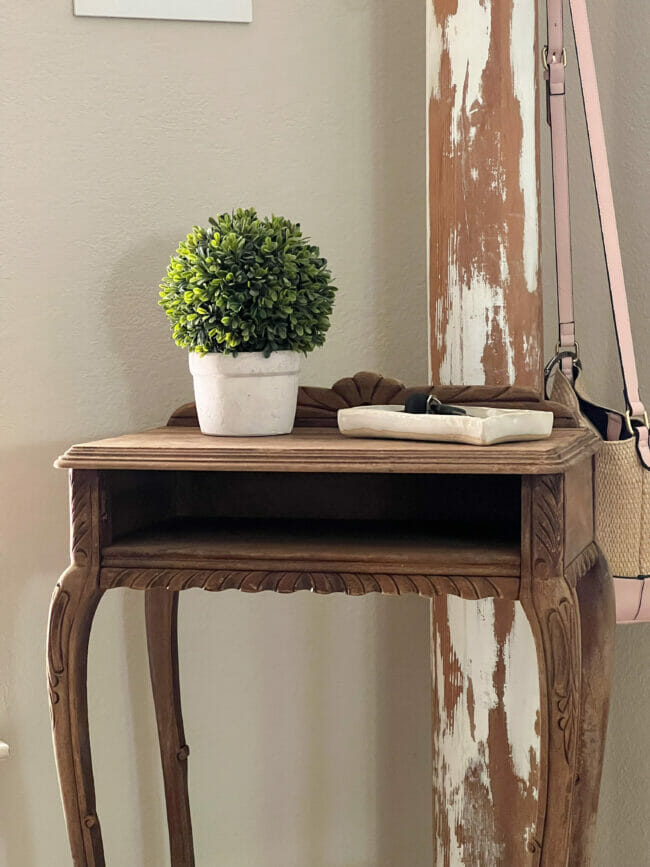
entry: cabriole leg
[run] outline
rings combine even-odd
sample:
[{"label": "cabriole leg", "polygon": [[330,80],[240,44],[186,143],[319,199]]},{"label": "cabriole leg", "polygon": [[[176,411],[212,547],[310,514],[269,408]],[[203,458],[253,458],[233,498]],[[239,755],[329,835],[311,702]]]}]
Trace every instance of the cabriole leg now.
[{"label": "cabriole leg", "polygon": [[73,566],[63,575],[55,589],[50,610],[47,655],[48,677],[54,746],[61,792],[73,862],[80,867],[102,867],[105,863],[101,832],[96,810],[88,722],[87,695],[87,661],[89,637],[93,617],[102,593],[86,570]]},{"label": "cabriole leg", "polygon": [[582,656],[581,718],[578,739],[576,780],[573,800],[571,841],[569,863],[570,867],[587,867],[591,862],[594,844],[599,796],[607,727],[614,655],[615,613],[614,586],[608,566],[601,553],[593,567],[577,580],[577,592],[580,616]]},{"label": "cabriole leg", "polygon": [[535,636],[540,680],[540,740],[541,752],[538,811],[535,833],[531,846],[537,864],[552,866],[586,867],[591,861],[604,750],[612,672],[615,620],[613,584],[607,565],[595,543],[585,534],[586,548],[568,564],[565,560],[567,534],[589,527],[590,497],[568,486],[563,475],[524,478],[522,489],[522,574],[521,600]]},{"label": "cabriole leg", "polygon": [[50,609],[47,648],[47,671],[54,746],[60,786],[73,862],[77,867],[104,867],[105,863],[101,831],[96,811],[88,721],[87,694],[87,665],[89,637],[95,611],[103,593],[99,586],[99,556],[102,534],[106,531],[99,474],[93,470],[73,470],[70,475],[71,563],[55,588]]},{"label": "cabriole leg", "polygon": [[187,763],[189,749],[185,742],[180,693],[177,634],[178,592],[161,589],[154,589],[145,591],[145,614],[150,672],[159,739],[165,791],[171,860],[172,867],[195,867],[188,787],[188,770]]},{"label": "cabriole leg", "polygon": [[536,640],[540,686],[540,767],[538,813],[535,836],[529,842],[529,850],[536,855],[535,863],[548,867],[556,867],[567,864],[577,762],[577,749],[580,727],[581,686],[580,620],[576,593],[563,578],[556,578],[547,584],[543,592],[537,592],[532,600],[522,600]]},{"label": "cabriole leg", "polygon": [[568,863],[572,809],[576,774],[581,708],[581,628],[578,598],[575,588],[575,577],[564,575],[565,501],[564,477],[559,475],[524,478],[522,489],[522,572],[521,601],[530,623],[536,645],[540,688],[540,759],[537,820],[528,844],[534,863],[549,867],[563,867]]}]

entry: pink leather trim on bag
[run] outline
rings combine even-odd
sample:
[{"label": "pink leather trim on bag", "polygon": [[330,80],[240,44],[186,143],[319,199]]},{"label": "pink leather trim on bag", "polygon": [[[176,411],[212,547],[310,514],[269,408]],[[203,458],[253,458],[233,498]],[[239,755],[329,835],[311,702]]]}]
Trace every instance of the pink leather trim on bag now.
[{"label": "pink leather trim on bag", "polygon": [[[626,417],[608,411],[606,437],[614,443],[624,434],[623,423],[636,440],[636,449],[642,467],[650,471],[650,433],[647,414],[639,393],[639,385],[608,159],[588,17],[586,0],[569,0],[573,27],[605,258],[627,408]],[[573,386],[579,363],[575,331],[571,252],[571,231],[569,205],[568,145],[566,121],[565,52],[563,28],[564,0],[547,0],[548,42],[544,58],[552,152],[559,326],[559,344],[554,362],[561,360],[561,371]],[[650,622],[650,575],[636,578],[614,578],[617,623]],[[639,513],[639,524],[647,520]],[[639,526],[642,534],[650,529]]]},{"label": "pink leather trim on bag", "polygon": [[623,420],[620,414],[614,412],[606,413],[608,418],[607,433],[607,439],[610,441],[618,441],[622,432]]},{"label": "pink leather trim on bag", "polygon": [[617,623],[632,623],[638,621],[650,621],[650,590],[645,586],[650,582],[650,578],[614,578],[616,603],[616,615]]},{"label": "pink leather trim on bag", "polygon": [[[569,180],[566,116],[565,64],[566,60],[563,32],[563,0],[548,0],[548,44],[545,50],[545,77],[548,83],[548,120],[551,130],[551,144],[553,183],[559,336],[558,350],[575,349],[576,343],[572,273]],[[561,359],[561,370],[569,380],[573,382],[573,364],[570,356]]]},{"label": "pink leather trim on bag", "polygon": [[641,460],[645,467],[650,470],[650,430],[646,427],[639,427],[637,430],[637,449]]},{"label": "pink leather trim on bag", "polygon": [[[633,420],[639,456],[646,469],[650,469],[650,433],[644,421],[645,408],[640,396],[638,378],[613,196],[586,2],[582,0],[569,0],[572,19],[603,242],[620,359],[625,387],[625,397],[629,413]],[[568,149],[566,122],[565,66],[566,62],[563,29],[564,0],[547,0],[548,30],[548,45],[545,51],[545,66],[548,85],[548,116],[551,129],[559,322],[559,350],[567,349],[576,351],[571,256],[571,235],[569,205]],[[573,381],[573,358],[564,355],[561,370],[569,380]]]}]

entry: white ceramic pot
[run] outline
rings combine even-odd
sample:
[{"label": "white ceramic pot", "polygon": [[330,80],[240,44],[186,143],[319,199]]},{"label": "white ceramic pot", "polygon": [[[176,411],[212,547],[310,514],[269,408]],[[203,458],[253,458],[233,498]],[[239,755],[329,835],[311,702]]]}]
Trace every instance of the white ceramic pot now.
[{"label": "white ceramic pot", "polygon": [[297,401],[300,353],[292,351],[275,351],[267,358],[260,352],[244,352],[234,356],[217,353],[209,353],[203,356],[193,352],[189,354],[190,369],[193,377],[196,406],[201,431],[205,434],[217,436],[263,436],[289,433],[293,426]]}]

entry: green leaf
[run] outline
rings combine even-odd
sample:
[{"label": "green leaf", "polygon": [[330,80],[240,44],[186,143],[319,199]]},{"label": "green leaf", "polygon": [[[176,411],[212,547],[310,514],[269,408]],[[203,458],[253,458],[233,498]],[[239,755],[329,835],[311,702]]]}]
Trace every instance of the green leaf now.
[{"label": "green leaf", "polygon": [[268,354],[279,349],[293,349],[304,353],[322,344],[328,330],[336,290],[326,261],[303,234],[299,225],[277,215],[261,219],[253,208],[239,209],[210,217],[207,228],[195,225],[178,247],[158,288],[158,303],[166,315],[175,341],[178,345],[200,353],[217,351],[235,355],[243,351],[261,351]]}]

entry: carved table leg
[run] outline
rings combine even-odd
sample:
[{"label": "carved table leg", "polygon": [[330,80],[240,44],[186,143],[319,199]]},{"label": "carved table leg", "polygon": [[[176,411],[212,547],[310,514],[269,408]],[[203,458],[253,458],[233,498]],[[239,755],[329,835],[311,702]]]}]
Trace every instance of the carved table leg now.
[{"label": "carved table leg", "polygon": [[100,827],[96,812],[87,710],[87,665],[89,637],[94,614],[103,593],[99,588],[98,575],[100,540],[105,523],[103,514],[99,476],[96,471],[74,470],[70,477],[71,535],[71,564],[56,586],[50,608],[47,651],[47,668],[54,746],[60,786],[73,862],[81,867],[104,867],[105,861]]},{"label": "carved table leg", "polygon": [[96,813],[87,710],[87,656],[90,631],[95,610],[102,595],[84,569],[73,566],[63,575],[55,590],[50,609],[47,658],[53,737],[59,780],[73,862],[84,867],[103,867],[105,862],[100,826]]},{"label": "carved table leg", "polygon": [[532,627],[537,649],[540,682],[541,746],[538,811],[535,835],[528,846],[540,865],[579,867],[589,864],[594,833],[605,739],[612,668],[615,618],[612,580],[607,567],[596,545],[592,541],[572,563],[565,564],[566,508],[574,516],[577,509],[590,507],[590,500],[566,503],[565,479],[560,475],[525,479],[522,491],[522,579],[521,600]]},{"label": "carved table leg", "polygon": [[177,618],[179,593],[162,589],[153,589],[145,592],[145,611],[150,673],[157,723],[164,780],[171,859],[172,867],[195,867],[188,788],[188,774],[187,761],[189,749],[185,742],[180,693],[177,638]]},{"label": "carved table leg", "polygon": [[576,581],[580,613],[582,645],[581,719],[578,744],[576,783],[573,802],[571,841],[569,867],[587,867],[591,863],[596,827],[596,821],[607,726],[614,654],[615,614],[614,587],[608,565],[600,552],[594,566]]},{"label": "carved table leg", "polygon": [[523,513],[522,578],[521,601],[530,622],[537,649],[540,689],[540,763],[538,811],[535,833],[527,845],[535,857],[534,862],[548,867],[566,866],[569,853],[571,818],[580,725],[581,691],[581,653],[580,618],[576,591],[564,575],[564,489],[562,476],[548,476],[525,480],[522,499]]},{"label": "carved table leg", "polygon": [[563,579],[555,579],[545,593],[537,594],[531,604],[524,603],[524,608],[529,618],[537,646],[541,697],[541,752],[538,815],[535,838],[529,841],[529,850],[539,855],[538,863],[552,867],[567,864],[580,720],[581,691],[580,660],[580,624],[576,594]]}]

